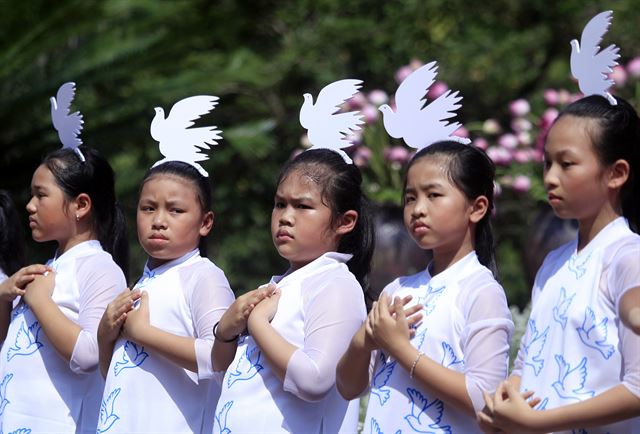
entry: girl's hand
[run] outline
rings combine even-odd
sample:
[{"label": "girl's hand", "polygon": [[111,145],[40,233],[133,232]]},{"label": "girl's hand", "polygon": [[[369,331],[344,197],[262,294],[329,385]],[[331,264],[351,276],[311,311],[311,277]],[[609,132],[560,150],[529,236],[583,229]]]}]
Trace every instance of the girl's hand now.
[{"label": "girl's hand", "polygon": [[26,286],[23,297],[26,304],[31,307],[46,300],[50,300],[55,286],[55,272],[51,271],[46,275],[38,275],[34,276],[32,281]]},{"label": "girl's hand", "polygon": [[247,320],[255,307],[263,300],[275,291],[275,285],[270,284],[248,292],[237,298],[222,316],[218,324],[216,335],[223,340],[228,340],[245,332],[247,328]]},{"label": "girl's hand", "polygon": [[133,308],[134,302],[141,297],[141,292],[137,290],[130,291],[127,287],[123,292],[118,295],[107,307],[100,321],[97,332],[99,339],[109,342],[115,342],[118,338],[121,332],[122,327],[126,319],[128,314]]},{"label": "girl's hand", "polygon": [[143,337],[146,331],[150,326],[148,293],[145,291],[140,294],[140,301],[139,306],[135,309],[130,310],[127,314],[122,327],[122,333],[126,339],[140,343],[144,341]]},{"label": "girl's hand", "polygon": [[410,324],[406,317],[403,307],[403,301],[399,297],[395,297],[393,307],[389,307],[389,296],[383,292],[378,301],[374,303],[366,321],[366,329],[376,343],[389,354],[395,354],[398,348],[405,345],[410,345],[410,340],[412,332],[410,328]]},{"label": "girl's hand", "polygon": [[25,267],[24,267],[19,270],[0,284],[0,299],[9,302],[14,300],[18,296],[24,296],[26,286],[34,280],[34,278],[52,270],[50,267],[39,264],[35,264]]},{"label": "girl's hand", "polygon": [[[358,330],[352,339],[353,343],[358,350],[370,352],[380,347],[379,346],[374,339],[371,327],[367,327],[369,323],[367,319]],[[404,313],[406,318],[412,335],[416,333],[414,328],[422,318],[422,314],[418,312],[422,311],[423,305],[418,304],[404,310]],[[402,306],[406,306],[411,301],[413,297],[409,295],[402,298]],[[389,310],[392,314],[395,314],[395,306],[391,305]]]},{"label": "girl's hand", "polygon": [[477,413],[478,421],[484,432],[527,433],[536,433],[541,432],[536,428],[539,417],[541,413],[532,409],[541,401],[537,398],[529,400],[533,395],[534,391],[528,391],[521,394],[516,390],[512,384],[507,381],[503,381],[498,387],[493,398],[484,391],[484,397],[486,405],[483,411]]},{"label": "girl's hand", "polygon": [[250,315],[249,320],[249,325],[256,321],[262,321],[271,322],[277,311],[278,303],[281,295],[281,291],[277,288],[270,296],[262,300],[253,310]]}]

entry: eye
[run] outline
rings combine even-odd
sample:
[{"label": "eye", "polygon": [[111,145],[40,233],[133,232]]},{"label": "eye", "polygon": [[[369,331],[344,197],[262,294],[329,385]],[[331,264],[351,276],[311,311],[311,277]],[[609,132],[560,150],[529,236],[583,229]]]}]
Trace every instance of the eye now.
[{"label": "eye", "polygon": [[284,203],[280,201],[276,201],[274,204],[274,208],[277,209],[283,209],[285,207]]},{"label": "eye", "polygon": [[297,205],[297,208],[300,209],[312,209],[312,207],[306,204],[302,203],[301,203]]},{"label": "eye", "polygon": [[148,205],[142,205],[139,207],[140,211],[145,212],[150,212],[154,210],[154,208]]},{"label": "eye", "polygon": [[171,207],[170,212],[176,214],[180,214],[186,212],[183,209],[179,208],[172,208]]},{"label": "eye", "polygon": [[415,201],[415,196],[411,195],[405,195],[404,199],[404,203],[406,204]]},{"label": "eye", "polygon": [[569,161],[562,161],[560,164],[563,169],[564,169],[568,168],[576,163]]},{"label": "eye", "polygon": [[430,199],[434,199],[442,196],[442,194],[433,192],[431,192],[427,194],[427,197]]}]

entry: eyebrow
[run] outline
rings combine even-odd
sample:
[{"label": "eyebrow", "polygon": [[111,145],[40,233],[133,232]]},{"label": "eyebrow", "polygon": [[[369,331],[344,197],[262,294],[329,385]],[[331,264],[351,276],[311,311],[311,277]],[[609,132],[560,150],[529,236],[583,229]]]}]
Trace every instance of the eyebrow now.
[{"label": "eyebrow", "polygon": [[[312,196],[304,195],[300,196],[295,196],[288,198],[288,200],[295,202],[309,201],[313,201],[314,200]],[[275,199],[282,200],[287,200],[285,197],[277,193],[275,195]]]}]

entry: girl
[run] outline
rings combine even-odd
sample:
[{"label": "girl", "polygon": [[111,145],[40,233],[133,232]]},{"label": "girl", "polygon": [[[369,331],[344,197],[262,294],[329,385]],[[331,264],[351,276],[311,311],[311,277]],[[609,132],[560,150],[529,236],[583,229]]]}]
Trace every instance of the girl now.
[{"label": "girl", "polygon": [[[378,433],[413,432],[473,433],[479,431],[474,416],[475,412],[483,407],[482,389],[496,387],[507,374],[509,341],[513,327],[504,292],[493,276],[494,260],[490,215],[493,205],[494,165],[486,155],[476,148],[451,141],[437,142],[419,151],[408,165],[404,193],[404,223],[413,239],[423,249],[432,250],[433,259],[427,269],[417,274],[398,278],[387,286],[365,322],[354,336],[337,369],[337,388],[346,400],[361,395],[370,382],[371,391],[364,427],[366,432]],[[404,311],[402,306],[412,298],[420,304]],[[418,311],[423,321],[416,323],[417,317],[405,318]],[[370,362],[373,366],[372,376],[369,372]]]},{"label": "girl", "polygon": [[26,206],[33,239],[38,242],[55,241],[58,247],[54,258],[47,263],[53,272],[44,277],[33,275],[46,271],[39,265],[23,268],[12,277],[9,290],[21,297],[13,309],[6,339],[0,353],[0,393],[2,397],[0,424],[5,433],[20,429],[35,432],[95,432],[97,412],[102,381],[96,369],[98,365],[96,329],[106,305],[127,284],[122,269],[126,269],[128,251],[124,219],[116,204],[113,172],[107,161],[92,149],[83,147],[84,162],[72,149],[61,149],[48,155],[34,173],[31,185],[32,198]]},{"label": "girl", "polygon": [[[271,282],[278,285],[277,291],[264,300],[264,292],[254,292],[236,301],[222,318],[215,331],[216,341],[213,351],[214,370],[225,370],[221,396],[215,412],[214,433],[279,432],[305,433],[338,432],[347,410],[347,403],[338,396],[334,386],[336,363],[348,344],[349,339],[366,315],[363,291],[366,287],[373,247],[373,227],[366,200],[361,192],[361,174],[355,165],[346,163],[338,153],[324,148],[304,152],[285,165],[278,180],[271,222],[272,239],[279,254],[289,261],[290,268],[284,275],[272,277]],[[355,433],[356,423],[355,419],[351,426],[343,428]],[[248,328],[249,336],[236,339],[244,330]]]},{"label": "girl", "polygon": [[200,432],[212,370],[210,356],[213,343],[212,327],[234,298],[224,273],[206,257],[206,237],[212,228],[214,217],[211,207],[211,192],[208,180],[191,165],[181,161],[169,161],[149,169],[142,182],[137,211],[138,240],[149,256],[142,275],[132,291],[124,290],[108,307],[99,326],[100,364],[106,383],[100,413],[98,432]]},{"label": "girl", "polygon": [[[640,338],[620,323],[616,312],[622,296],[640,288],[640,238],[637,234],[640,223],[640,120],[634,108],[621,98],[615,98],[618,105],[611,105],[604,97],[593,95],[572,103],[558,117],[548,134],[545,146],[544,182],[552,208],[558,217],[576,219],[579,225],[578,238],[549,253],[537,274],[533,289],[531,314],[509,382],[498,389],[493,399],[487,399],[487,414],[478,414],[481,420],[510,432],[550,432],[554,431],[625,434],[638,432],[640,419],[623,420],[640,414]],[[534,391],[542,400],[538,411],[531,410],[517,394],[517,389]]]}]

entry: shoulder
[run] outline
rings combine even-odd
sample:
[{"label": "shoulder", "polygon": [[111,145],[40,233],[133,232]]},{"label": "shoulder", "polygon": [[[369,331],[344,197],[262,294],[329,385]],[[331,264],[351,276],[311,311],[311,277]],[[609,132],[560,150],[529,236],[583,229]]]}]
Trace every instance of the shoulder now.
[{"label": "shoulder", "polygon": [[84,277],[111,275],[115,278],[120,278],[124,281],[124,274],[120,268],[115,262],[112,257],[108,252],[101,250],[96,250],[90,254],[78,257],[76,260],[76,271],[79,276],[86,276]]},{"label": "shoulder", "polygon": [[478,317],[486,316],[488,318],[503,317],[510,320],[511,317],[505,292],[501,284],[496,281],[490,270],[482,267],[458,281],[459,289],[457,304],[466,319],[471,316]]},{"label": "shoulder", "polygon": [[634,233],[630,233],[605,248],[603,253],[603,260],[607,263],[614,263],[630,256],[636,259],[636,266],[637,264],[637,258],[640,258],[640,235]]},{"label": "shoulder", "polygon": [[178,271],[181,281],[193,285],[205,284],[205,286],[224,286],[229,287],[229,283],[224,271],[206,257],[200,257],[191,263],[181,267]]}]

